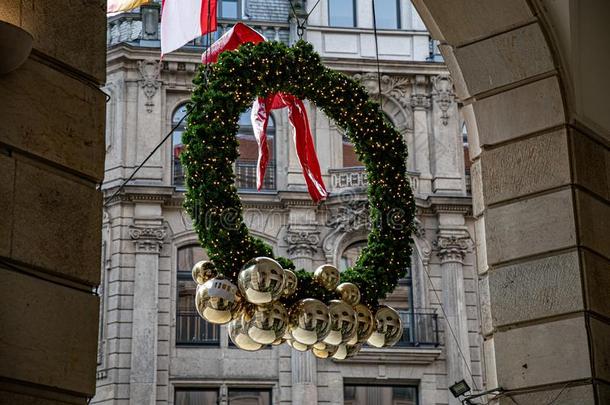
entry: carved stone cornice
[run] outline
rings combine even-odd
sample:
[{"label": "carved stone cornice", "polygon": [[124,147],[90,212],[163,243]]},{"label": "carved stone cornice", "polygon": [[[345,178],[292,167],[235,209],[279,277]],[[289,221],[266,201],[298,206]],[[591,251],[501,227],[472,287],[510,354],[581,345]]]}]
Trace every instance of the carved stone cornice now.
[{"label": "carved stone cornice", "polygon": [[[410,104],[410,99],[409,97],[411,90],[412,77],[408,76],[388,75],[382,75],[380,81],[378,79],[378,75],[375,73],[363,73],[361,74],[356,74],[352,77],[362,84],[370,95],[381,94],[396,101],[404,108],[408,107]],[[381,90],[379,87],[379,81],[381,84]]]},{"label": "carved stone cornice", "polygon": [[320,241],[320,231],[314,228],[301,228],[290,225],[285,235],[284,239],[288,245],[287,251],[292,258],[299,257],[312,257],[317,252]]},{"label": "carved stone cornice", "polygon": [[471,252],[472,243],[471,238],[465,233],[457,234],[439,235],[433,244],[442,263],[449,263],[454,262],[463,263],[466,253]]},{"label": "carved stone cornice", "polygon": [[137,253],[154,253],[159,254],[167,234],[165,227],[161,226],[143,227],[145,226],[130,226],[129,233],[130,237],[135,244]]}]

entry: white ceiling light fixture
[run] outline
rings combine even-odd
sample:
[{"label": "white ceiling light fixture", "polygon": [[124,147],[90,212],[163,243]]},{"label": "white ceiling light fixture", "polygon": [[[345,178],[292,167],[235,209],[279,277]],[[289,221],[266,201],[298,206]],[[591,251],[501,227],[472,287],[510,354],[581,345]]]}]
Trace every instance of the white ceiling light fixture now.
[{"label": "white ceiling light fixture", "polygon": [[30,54],[32,48],[33,38],[30,33],[19,27],[4,21],[0,21],[0,74],[6,74],[16,69],[24,63]]}]

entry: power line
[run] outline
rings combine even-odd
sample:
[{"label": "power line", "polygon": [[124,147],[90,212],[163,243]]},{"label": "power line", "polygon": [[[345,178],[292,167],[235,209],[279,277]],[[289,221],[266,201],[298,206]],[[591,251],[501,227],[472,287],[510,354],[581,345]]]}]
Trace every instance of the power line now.
[{"label": "power line", "polygon": [[383,107],[382,96],[381,81],[380,66],[378,46],[378,37],[376,19],[376,15],[375,0],[372,0],[372,7],[373,25],[375,44],[376,61],[377,69],[378,88],[379,94],[379,103],[382,110]]},{"label": "power line", "polygon": [[430,283],[432,290],[436,297],[444,317],[447,325],[456,344],[460,355],[464,363],[473,383],[475,390],[480,391],[477,385],[471,370],[468,362],[466,359],[456,335],[450,322],[441,300],[438,294],[435,289],[430,275],[425,265],[421,267],[423,267],[426,274]]},{"label": "power line", "polygon": [[184,119],[192,112],[193,106],[187,109],[186,113],[162,140],[155,147],[148,155],[138,166],[127,179],[123,181],[117,190],[108,198],[104,204],[104,208],[121,192],[128,182],[132,180],[135,175],[146,163],[169,138],[177,128],[181,125]]}]

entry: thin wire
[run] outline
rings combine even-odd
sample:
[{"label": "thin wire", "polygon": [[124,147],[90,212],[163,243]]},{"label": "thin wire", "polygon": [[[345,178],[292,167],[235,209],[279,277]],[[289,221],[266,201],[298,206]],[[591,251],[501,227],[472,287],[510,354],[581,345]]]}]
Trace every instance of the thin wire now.
[{"label": "thin wire", "polygon": [[182,123],[187,116],[192,112],[193,108],[192,105],[186,112],[185,114],[178,122],[153,150],[149,154],[138,166],[127,179],[123,181],[119,187],[105,202],[104,207],[105,207],[121,192],[128,182],[132,180],[135,175],[154,154],[165,142]]},{"label": "thin wire", "polygon": [[459,353],[463,361],[470,376],[475,389],[479,392],[479,390],[467,360],[466,359],[456,335],[450,323],[446,312],[443,306],[442,301],[439,296],[435,289],[430,275],[425,265],[423,267],[432,288],[432,290],[435,295],[445,318],[448,327],[458,348]]},{"label": "thin wire", "polygon": [[305,17],[301,19],[297,16],[297,12],[295,8],[292,0],[290,0],[290,2],[289,3],[293,14],[296,20],[297,24],[297,34],[299,37],[299,39],[301,39],[303,35],[309,17],[318,5],[320,2],[320,0],[317,0],[317,1],[312,8],[305,16]]},{"label": "thin wire", "polygon": [[375,45],[376,59],[378,79],[379,101],[380,107],[383,108],[382,96],[381,81],[380,66],[378,46],[378,36],[376,22],[376,17],[375,0],[372,0],[373,27],[374,31]]}]

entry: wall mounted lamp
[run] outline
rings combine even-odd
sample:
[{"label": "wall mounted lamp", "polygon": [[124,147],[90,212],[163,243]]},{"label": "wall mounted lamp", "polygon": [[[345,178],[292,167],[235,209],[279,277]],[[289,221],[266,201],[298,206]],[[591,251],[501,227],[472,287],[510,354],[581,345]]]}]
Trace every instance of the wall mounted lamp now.
[{"label": "wall mounted lamp", "polygon": [[19,27],[4,21],[0,21],[0,74],[6,74],[16,69],[24,63],[30,54],[32,48],[33,38],[30,33]]}]

